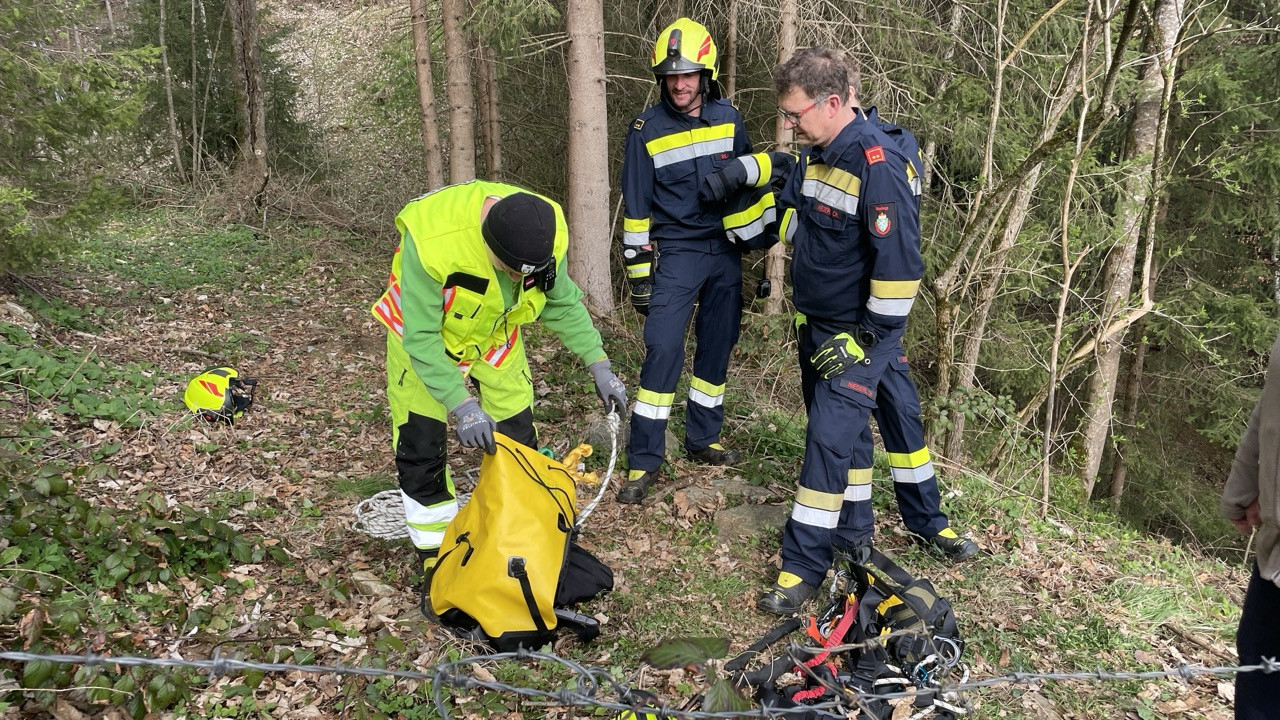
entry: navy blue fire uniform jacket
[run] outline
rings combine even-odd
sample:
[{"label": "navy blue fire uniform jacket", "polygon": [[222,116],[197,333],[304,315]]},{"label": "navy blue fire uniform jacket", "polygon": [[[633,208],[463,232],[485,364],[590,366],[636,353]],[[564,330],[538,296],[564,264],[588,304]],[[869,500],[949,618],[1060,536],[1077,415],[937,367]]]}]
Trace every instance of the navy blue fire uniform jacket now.
[{"label": "navy blue fire uniform jacket", "polygon": [[666,427],[684,360],[684,335],[696,303],[699,311],[695,326],[696,348],[686,413],[686,449],[703,449],[718,441],[723,419],[723,403],[729,356],[738,338],[741,309],[741,253],[726,237],[722,207],[703,206],[697,194],[704,179],[752,149],[740,113],[725,99],[705,102],[699,117],[678,113],[664,103],[650,107],[633,121],[627,137],[621,184],[624,203],[624,247],[638,248],[651,244],[654,249],[653,291],[644,330],[646,353],[632,419],[628,459],[631,470],[657,471],[664,460]]},{"label": "navy blue fire uniform jacket", "polygon": [[[858,114],[826,147],[805,149],[782,194],[781,237],[793,246],[792,280],[802,384],[808,413],[805,457],[793,510],[785,529],[782,550],[783,570],[817,586],[832,563],[832,544],[850,546],[869,541],[873,530],[871,492],[873,445],[868,419],[875,414],[887,453],[903,523],[912,531],[928,537],[949,526],[939,507],[939,493],[929,451],[925,446],[917,390],[908,373],[908,361],[900,341],[924,271],[920,248],[920,161],[918,145],[909,132],[879,120],[873,111]],[[814,370],[810,359],[823,343],[837,333],[850,332],[866,353],[866,361],[824,381]]]}]

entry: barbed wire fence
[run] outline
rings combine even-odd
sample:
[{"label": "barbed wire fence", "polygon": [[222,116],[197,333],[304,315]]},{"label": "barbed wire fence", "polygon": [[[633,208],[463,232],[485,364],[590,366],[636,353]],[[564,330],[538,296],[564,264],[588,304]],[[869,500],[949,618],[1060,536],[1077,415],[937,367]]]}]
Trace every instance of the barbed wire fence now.
[{"label": "barbed wire fence", "polygon": [[[632,688],[616,680],[610,671],[544,652],[523,650],[472,655],[440,663],[425,671],[403,670],[365,666],[302,664],[252,661],[223,656],[217,647],[210,659],[197,659],[91,654],[49,654],[20,651],[0,651],[0,660],[23,663],[39,661],[86,666],[131,666],[196,670],[212,679],[241,672],[328,674],[429,682],[435,707],[444,720],[451,718],[446,691],[483,689],[552,705],[619,712],[643,710],[662,718],[679,718],[683,720],[727,720],[731,718],[773,718],[827,711],[843,714],[849,703],[834,700],[788,708],[763,706],[748,710],[713,712],[664,705],[654,708],[632,699]],[[1005,685],[1023,686],[1045,681],[1077,681],[1094,682],[1175,679],[1183,683],[1202,676],[1223,677],[1245,672],[1280,673],[1280,663],[1274,658],[1263,658],[1259,664],[1222,666],[1181,665],[1160,670],[1140,671],[1109,670],[1030,672],[1017,671],[1004,675],[944,685],[934,688],[878,693],[858,693],[859,700],[892,700],[942,695],[961,696],[964,692]],[[477,677],[472,666],[506,660],[547,662],[562,665],[573,673],[571,678],[554,689],[523,687]],[[788,652],[800,652],[817,649],[793,645]]]}]

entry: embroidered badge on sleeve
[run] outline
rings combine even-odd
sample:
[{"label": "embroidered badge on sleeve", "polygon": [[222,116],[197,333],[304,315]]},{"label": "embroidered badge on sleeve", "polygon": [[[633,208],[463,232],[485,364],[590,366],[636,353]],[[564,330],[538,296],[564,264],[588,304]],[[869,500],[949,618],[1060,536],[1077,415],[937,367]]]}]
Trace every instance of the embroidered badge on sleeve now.
[{"label": "embroidered badge on sleeve", "polygon": [[871,204],[870,225],[871,233],[877,237],[886,238],[896,230],[896,212],[895,203]]}]

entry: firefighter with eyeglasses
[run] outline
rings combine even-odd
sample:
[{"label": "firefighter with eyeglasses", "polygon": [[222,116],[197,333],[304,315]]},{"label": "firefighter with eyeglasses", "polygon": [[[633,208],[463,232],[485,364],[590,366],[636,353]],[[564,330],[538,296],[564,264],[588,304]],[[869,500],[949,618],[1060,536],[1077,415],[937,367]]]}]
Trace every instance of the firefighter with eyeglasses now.
[{"label": "firefighter with eyeglasses", "polygon": [[387,393],[392,419],[392,440],[408,531],[424,570],[433,566],[447,525],[458,512],[454,485],[446,460],[448,420],[451,416],[461,445],[496,452],[495,430],[533,448],[538,443],[532,413],[534,394],[522,326],[540,319],[588,369],[607,413],[627,408],[626,388],[613,371],[578,287],[565,271],[569,237],[563,212],[559,204],[515,186],[496,182],[476,181],[446,187],[411,201],[395,218],[402,239],[394,257],[388,287],[371,312],[387,329]]},{"label": "firefighter with eyeglasses", "polygon": [[808,415],[805,457],[791,514],[783,532],[781,574],[757,604],[760,609],[782,615],[796,613],[815,592],[834,562],[860,557],[871,544],[873,530],[872,485],[873,438],[868,422],[874,415],[884,443],[902,520],[917,541],[954,561],[968,560],[981,550],[974,541],[956,534],[940,507],[940,493],[930,453],[925,443],[918,394],[901,341],[925,269],[920,247],[920,162],[915,138],[859,106],[856,67],[844,54],[825,47],[801,50],[773,71],[780,115],[805,149],[779,197],[781,237],[793,247],[791,270],[802,387]]},{"label": "firefighter with eyeglasses", "polygon": [[629,475],[616,497],[620,503],[640,503],[656,483],[665,457],[665,435],[685,357],[685,333],[693,314],[696,346],[685,411],[685,450],[690,458],[713,465],[732,465],[739,454],[721,443],[728,361],[738,337],[742,306],[742,254],[777,239],[772,193],[755,191],[740,193],[729,199],[699,197],[704,180],[752,150],[740,112],[720,95],[716,44],[705,26],[682,17],[663,30],[656,40],[651,61],[661,100],[634,119],[627,134],[621,184],[624,205],[623,254],[633,307],[646,318],[644,328],[645,356],[630,425],[628,457]]}]

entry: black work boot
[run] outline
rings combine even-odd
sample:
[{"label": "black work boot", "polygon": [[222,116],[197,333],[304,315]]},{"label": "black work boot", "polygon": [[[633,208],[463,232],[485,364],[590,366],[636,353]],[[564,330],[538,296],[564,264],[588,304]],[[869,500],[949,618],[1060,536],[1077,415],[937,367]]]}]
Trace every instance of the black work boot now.
[{"label": "black work boot", "polygon": [[772,587],[762,595],[756,606],[761,610],[778,615],[792,615],[797,613],[815,592],[817,588],[804,582],[796,575],[786,572],[782,572]]},{"label": "black work boot", "polygon": [[628,481],[623,484],[616,496],[617,502],[625,504],[638,504],[645,498],[650,488],[658,482],[658,471],[630,470]]},{"label": "black work boot", "polygon": [[438,549],[425,550],[417,547],[417,557],[416,570],[422,574],[416,576],[415,585],[424,592],[428,589],[422,586],[428,582],[433,572],[438,559]]},{"label": "black work boot", "polygon": [[953,562],[959,562],[967,560],[978,554],[980,550],[979,546],[971,540],[959,536],[950,528],[945,528],[936,535],[927,538],[916,536],[916,542],[935,550],[939,551],[949,560]]},{"label": "black work boot", "polygon": [[740,455],[737,451],[725,449],[720,443],[713,443],[707,447],[699,449],[687,449],[688,456],[700,462],[713,465],[732,465],[738,461]]}]

